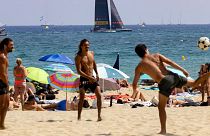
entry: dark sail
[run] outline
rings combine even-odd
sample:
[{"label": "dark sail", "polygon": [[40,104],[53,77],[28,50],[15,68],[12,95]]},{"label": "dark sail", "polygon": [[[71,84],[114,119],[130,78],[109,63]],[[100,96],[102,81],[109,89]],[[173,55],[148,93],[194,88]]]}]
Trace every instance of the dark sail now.
[{"label": "dark sail", "polygon": [[122,21],[117,10],[115,5],[113,1],[114,0],[110,0],[111,14],[111,29],[123,29],[123,25],[124,26]]},{"label": "dark sail", "polygon": [[96,31],[102,29],[110,29],[109,17],[108,4],[107,0],[95,0],[95,24],[94,31]]},{"label": "dark sail", "polygon": [[117,58],[113,67],[114,68],[119,70],[119,54],[118,52]]}]

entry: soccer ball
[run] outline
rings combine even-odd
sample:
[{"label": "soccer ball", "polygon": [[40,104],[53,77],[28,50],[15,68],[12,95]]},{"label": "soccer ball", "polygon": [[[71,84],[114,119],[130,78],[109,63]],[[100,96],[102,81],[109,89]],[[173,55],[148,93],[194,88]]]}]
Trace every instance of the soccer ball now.
[{"label": "soccer ball", "polygon": [[208,50],[208,48],[210,45],[210,41],[208,37],[200,37],[199,41],[198,42],[198,47],[203,50]]}]

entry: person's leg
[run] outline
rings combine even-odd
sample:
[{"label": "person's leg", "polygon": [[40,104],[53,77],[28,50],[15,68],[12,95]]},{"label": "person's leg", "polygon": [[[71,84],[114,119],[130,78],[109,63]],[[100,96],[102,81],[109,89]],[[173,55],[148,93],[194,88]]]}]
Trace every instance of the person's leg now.
[{"label": "person's leg", "polygon": [[78,106],[78,120],[81,120],[81,114],[84,101],[85,94],[85,90],[82,88],[80,88],[80,93],[79,91],[80,94]]},{"label": "person's leg", "polygon": [[207,86],[203,84],[201,84],[201,86],[202,92],[201,90],[202,96],[202,102],[204,102],[205,92],[207,88],[206,89]]},{"label": "person's leg", "polygon": [[142,101],[146,101],[146,100],[142,92],[140,92],[140,98]]},{"label": "person's leg", "polygon": [[210,74],[210,72],[209,72],[205,74],[204,74],[195,80],[188,80],[186,86],[189,86],[195,88],[199,86],[200,84],[204,84],[205,81],[209,78]]},{"label": "person's leg", "polygon": [[26,92],[26,86],[21,86],[23,87],[20,87],[21,92],[20,93],[21,100],[22,112],[24,109],[23,108],[25,101],[24,96]]},{"label": "person's leg", "polygon": [[138,101],[140,98],[140,91],[137,91],[137,92],[134,98],[134,101]]},{"label": "person's leg", "polygon": [[9,95],[5,94],[1,95],[0,96],[0,129],[5,129],[4,123],[6,115],[9,105]]},{"label": "person's leg", "polygon": [[100,88],[98,85],[95,90],[95,93],[97,98],[97,102],[98,116],[98,121],[101,121],[102,120],[101,115],[101,105],[102,107],[101,94]]},{"label": "person's leg", "polygon": [[206,89],[207,93],[207,97],[209,97],[210,93],[210,78],[207,79]]},{"label": "person's leg", "polygon": [[56,109],[57,105],[57,103],[54,103],[52,104],[47,105],[43,106],[44,105],[40,106],[44,109],[48,109],[52,110]]},{"label": "person's leg", "polygon": [[14,86],[14,91],[15,89],[14,94],[14,98],[15,102],[19,103],[18,102],[18,99],[17,99],[20,92],[19,87],[15,85]]},{"label": "person's leg", "polygon": [[168,97],[165,96],[160,93],[159,94],[159,105],[158,103],[159,116],[161,127],[161,132],[160,130],[159,134],[166,134],[166,116],[167,118],[165,108],[167,103]]},{"label": "person's leg", "polygon": [[132,98],[135,100],[136,96],[138,93],[138,91],[137,91],[133,92],[133,93],[131,97]]}]

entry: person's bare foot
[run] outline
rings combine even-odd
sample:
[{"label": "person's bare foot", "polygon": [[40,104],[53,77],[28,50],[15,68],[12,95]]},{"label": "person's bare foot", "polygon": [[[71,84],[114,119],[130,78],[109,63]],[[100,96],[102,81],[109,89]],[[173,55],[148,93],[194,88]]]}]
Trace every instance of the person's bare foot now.
[{"label": "person's bare foot", "polygon": [[161,131],[157,134],[166,135],[166,131]]},{"label": "person's bare foot", "polygon": [[100,117],[99,116],[97,121],[99,121],[97,122],[102,121],[102,118]]},{"label": "person's bare foot", "polygon": [[3,130],[7,128],[4,126],[0,126],[0,130]]}]

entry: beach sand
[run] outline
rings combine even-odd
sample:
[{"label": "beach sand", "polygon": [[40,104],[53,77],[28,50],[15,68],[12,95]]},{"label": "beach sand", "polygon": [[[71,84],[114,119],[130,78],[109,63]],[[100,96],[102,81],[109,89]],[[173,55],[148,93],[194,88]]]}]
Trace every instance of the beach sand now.
[{"label": "beach sand", "polygon": [[[22,111],[18,110],[12,111],[8,111],[5,123],[7,130],[0,130],[0,136],[21,136],[25,135],[30,136],[75,136],[79,135],[86,136],[90,136],[94,135],[99,136],[144,136],[157,135],[160,129],[160,125],[159,120],[158,111],[157,107],[145,107],[131,108],[128,104],[120,105],[115,104],[111,107],[107,107],[102,109],[102,116],[103,120],[101,122],[97,122],[97,109],[93,109],[83,110],[82,115],[81,121],[77,121],[77,111],[69,111],[65,112],[61,111],[45,111],[41,112],[29,111]],[[166,108],[168,116],[167,119],[167,134],[173,136],[173,135],[188,136],[197,136],[199,135],[206,136],[210,135],[209,127],[210,128],[209,122],[210,120],[210,107],[181,107],[179,108]],[[158,95],[158,91],[142,91],[146,98],[150,99],[154,96]],[[131,94],[130,88],[120,92]],[[58,97],[61,98],[65,98],[65,93],[61,92]],[[73,96],[77,94],[71,93],[67,93],[71,96]],[[114,92],[107,92],[104,94],[109,94]]]}]

